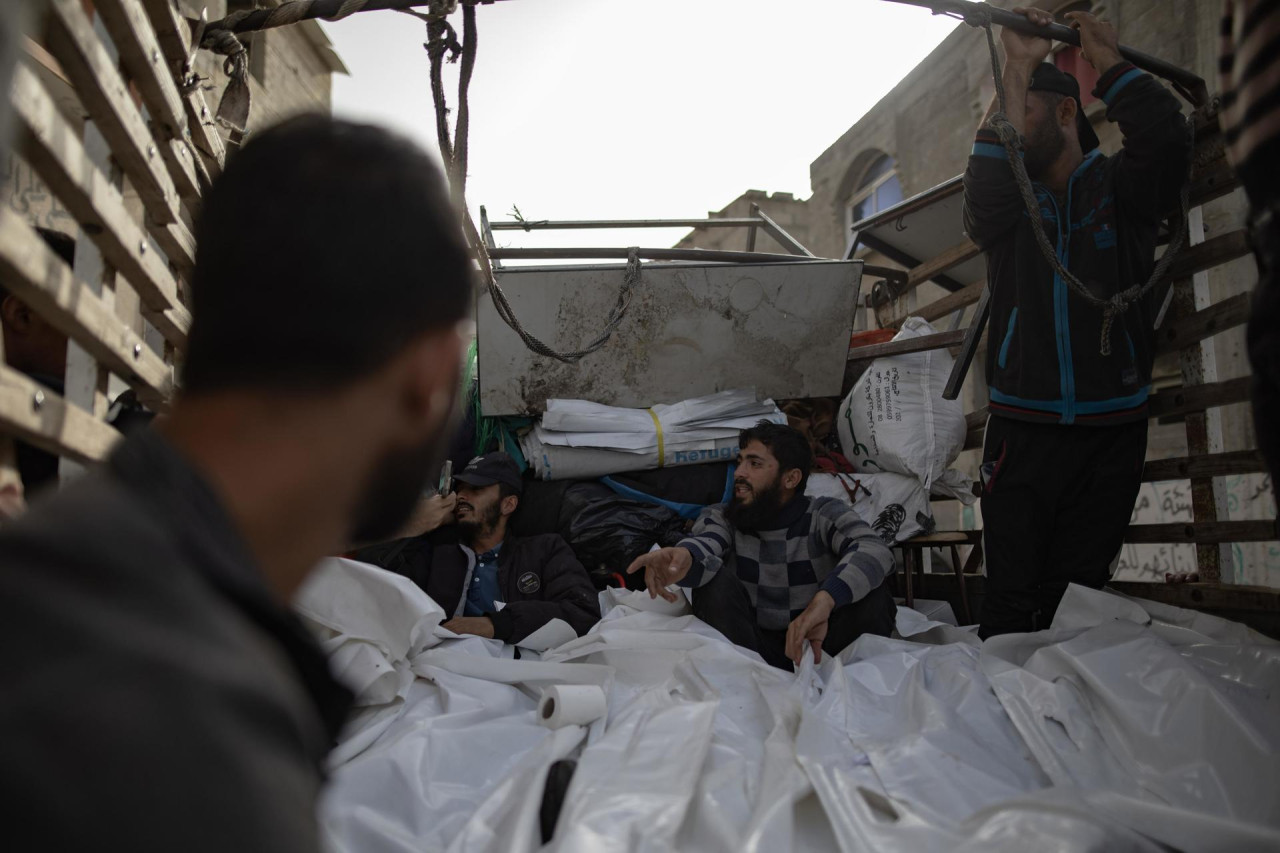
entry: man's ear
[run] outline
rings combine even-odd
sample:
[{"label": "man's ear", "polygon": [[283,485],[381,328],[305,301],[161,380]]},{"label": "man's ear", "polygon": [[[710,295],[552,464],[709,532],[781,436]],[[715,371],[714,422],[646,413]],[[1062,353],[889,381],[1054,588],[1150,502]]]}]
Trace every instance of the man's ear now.
[{"label": "man's ear", "polygon": [[797,468],[793,468],[784,473],[782,479],[782,485],[789,490],[795,490],[803,478],[803,472]]},{"label": "man's ear", "polygon": [[520,500],[518,496],[514,495],[509,495],[501,500],[500,508],[503,515],[506,516],[512,515],[516,510]]},{"label": "man's ear", "polygon": [[1064,97],[1060,102],[1058,106],[1058,116],[1060,124],[1066,127],[1074,128],[1076,123],[1077,105],[1075,99],[1068,97]]}]

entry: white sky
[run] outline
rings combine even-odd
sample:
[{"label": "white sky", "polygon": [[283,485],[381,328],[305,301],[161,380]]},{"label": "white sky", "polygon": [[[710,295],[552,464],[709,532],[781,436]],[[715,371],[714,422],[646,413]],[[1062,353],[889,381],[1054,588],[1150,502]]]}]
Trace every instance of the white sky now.
[{"label": "white sky", "polygon": [[[926,10],[875,0],[506,0],[478,8],[478,54],[470,92],[471,118],[468,199],[474,214],[485,204],[492,222],[506,219],[514,203],[528,219],[661,218],[702,217],[750,189],[793,192],[799,199],[810,196],[808,165],[883,96],[958,24],[953,19],[931,16]],[[324,25],[352,76],[334,78],[334,114],[394,127],[436,153],[424,23],[396,12],[373,12]],[[686,231],[647,229],[639,231],[498,232],[500,246],[670,246]],[[445,66],[450,105],[456,102],[456,66]]]}]

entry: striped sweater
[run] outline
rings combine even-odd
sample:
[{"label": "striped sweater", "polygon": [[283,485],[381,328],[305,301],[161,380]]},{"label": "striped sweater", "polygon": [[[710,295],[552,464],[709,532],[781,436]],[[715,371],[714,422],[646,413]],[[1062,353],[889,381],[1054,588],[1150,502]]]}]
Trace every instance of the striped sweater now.
[{"label": "striped sweater", "polygon": [[834,498],[811,498],[800,496],[785,505],[769,528],[749,533],[736,530],[727,522],[724,504],[708,507],[699,516],[689,537],[678,543],[693,555],[693,567],[679,585],[695,589],[708,583],[721,570],[734,571],[751,598],[760,628],[784,630],[805,608],[820,589],[830,593],[838,607],[861,599],[882,584],[895,565],[887,544],[846,504]]}]

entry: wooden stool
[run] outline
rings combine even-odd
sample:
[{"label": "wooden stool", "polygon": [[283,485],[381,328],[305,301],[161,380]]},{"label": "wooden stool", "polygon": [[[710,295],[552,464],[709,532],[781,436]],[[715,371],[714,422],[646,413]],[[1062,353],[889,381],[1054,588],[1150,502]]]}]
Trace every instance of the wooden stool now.
[{"label": "wooden stool", "polygon": [[[953,571],[959,584],[962,624],[972,624],[964,577],[966,573],[977,573],[982,561],[982,531],[964,531],[937,532],[912,538],[896,544],[903,552],[904,598],[907,607],[913,607],[913,575],[918,570],[923,583],[924,571],[923,552],[925,548],[937,546],[949,546]],[[967,562],[962,565],[959,558],[958,547],[966,544],[973,546]]]}]

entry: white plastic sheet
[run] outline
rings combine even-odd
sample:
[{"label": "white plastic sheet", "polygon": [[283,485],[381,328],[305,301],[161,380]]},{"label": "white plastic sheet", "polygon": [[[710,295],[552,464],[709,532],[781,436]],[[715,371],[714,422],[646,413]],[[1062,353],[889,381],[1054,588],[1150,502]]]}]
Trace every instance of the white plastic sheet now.
[{"label": "white plastic sheet", "polygon": [[[565,756],[579,763],[550,851],[986,850],[1135,851],[1279,849],[1280,647],[1236,624],[1113,595],[1071,588],[1052,630],[979,642],[973,633],[901,608],[898,639],[863,637],[841,655],[787,674],[738,648],[676,604],[617,589],[601,595],[605,619],[590,633],[544,653],[539,660],[514,660],[497,642],[435,634],[424,649],[419,623],[428,612],[414,595],[402,599],[411,612],[390,620],[419,641],[379,640],[388,648],[405,647],[413,682],[392,703],[363,710],[391,716],[373,738],[365,727],[346,737],[370,741],[337,765],[322,805],[322,823],[331,849],[342,851],[538,850],[537,813],[548,766]],[[608,695],[609,714],[591,726],[548,730],[535,722],[536,696],[543,685],[563,683],[598,684]],[[373,643],[369,605],[352,601],[359,589],[339,583],[351,595],[325,612],[330,641],[345,635]],[[364,584],[378,584],[378,570],[352,569]],[[385,590],[373,594],[383,603],[397,599]]]}]

